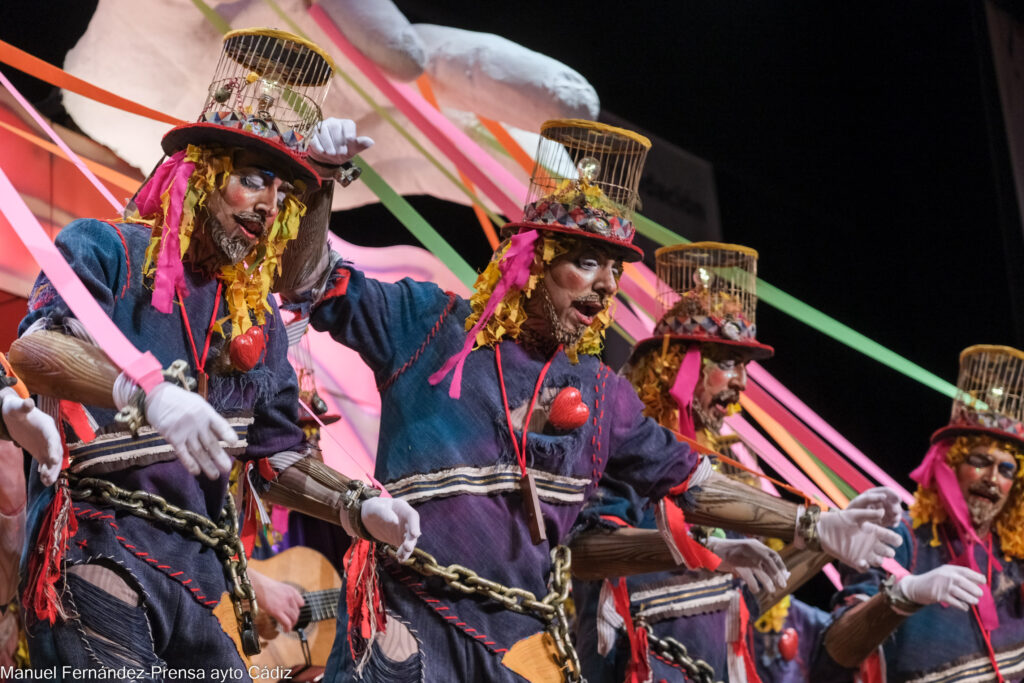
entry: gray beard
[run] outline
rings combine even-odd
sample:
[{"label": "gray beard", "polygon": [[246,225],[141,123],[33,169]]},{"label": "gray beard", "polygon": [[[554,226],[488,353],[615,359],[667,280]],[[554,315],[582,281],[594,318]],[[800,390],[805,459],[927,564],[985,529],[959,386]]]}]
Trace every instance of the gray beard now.
[{"label": "gray beard", "polygon": [[985,500],[979,500],[973,497],[968,497],[967,504],[969,514],[972,524],[976,531],[987,527],[990,531],[993,524],[1001,509],[996,507],[995,503]]},{"label": "gray beard", "polygon": [[542,284],[540,288],[543,296],[542,302],[548,322],[550,336],[555,344],[560,344],[567,348],[571,348],[580,342],[587,329],[586,327],[578,327],[572,328],[562,323],[546,289]]},{"label": "gray beard", "polygon": [[208,216],[206,224],[211,238],[227,260],[228,265],[235,265],[243,261],[252,249],[249,241],[240,235],[230,236],[221,223],[214,216]]},{"label": "gray beard", "polygon": [[716,411],[711,411],[712,415],[708,413],[701,404],[695,400],[690,406],[695,420],[695,427],[699,429],[702,427],[711,430],[715,435],[719,433],[722,425],[723,417]]}]

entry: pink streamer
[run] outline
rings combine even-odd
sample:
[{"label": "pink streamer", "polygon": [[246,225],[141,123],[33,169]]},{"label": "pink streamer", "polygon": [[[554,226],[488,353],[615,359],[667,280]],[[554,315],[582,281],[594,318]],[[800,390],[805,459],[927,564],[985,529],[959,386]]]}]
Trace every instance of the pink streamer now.
[{"label": "pink streamer", "polygon": [[92,296],[50,239],[0,167],[0,208],[17,234],[61,297],[106,355],[147,392],[163,380],[160,364],[151,353],[138,351],[114,324]]},{"label": "pink streamer", "polygon": [[75,154],[57,134],[45,119],[38,112],[21,94],[1,72],[0,81],[22,107],[45,132],[51,139],[64,153],[67,157],[97,189],[100,193],[111,205],[117,213],[121,213],[124,206],[117,201],[103,183],[98,179],[77,154]]},{"label": "pink streamer", "polygon": [[858,449],[757,363],[752,362],[747,365],[748,374],[753,379],[811,428],[823,437],[855,464],[881,484],[890,487],[898,493],[905,503],[909,505],[913,502],[913,495],[897,482],[867,456]]},{"label": "pink streamer", "polygon": [[448,395],[455,400],[460,399],[462,374],[466,358],[471,351],[477,335],[491,318],[497,306],[509,290],[524,288],[529,279],[531,266],[535,258],[534,244],[539,236],[537,230],[529,230],[515,235],[510,240],[510,244],[498,266],[502,274],[490,296],[484,310],[476,323],[466,336],[462,349],[447,360],[442,367],[428,378],[430,385],[436,385],[454,369],[454,374]]},{"label": "pink streamer", "polygon": [[740,414],[725,418],[726,422],[764,461],[778,472],[781,477],[791,485],[818,499],[829,506],[839,507],[827,496],[802,472],[751,425],[746,422]]},{"label": "pink streamer", "polygon": [[[347,58],[436,146],[452,161],[458,170],[462,172],[492,200],[501,212],[510,220],[519,220],[527,192],[525,186],[409,86],[392,82],[377,67],[352,45],[323,10],[314,3],[307,12]],[[494,179],[498,180],[507,190],[502,190]]]},{"label": "pink streamer", "polygon": [[160,251],[158,255],[152,300],[152,306],[166,315],[173,311],[173,298],[175,291],[187,292],[181,259],[179,230],[182,217],[184,199],[189,180],[195,168],[195,163],[185,160],[186,151],[182,150],[174,154],[162,164],[140,190],[135,201],[140,215],[145,216],[162,210],[162,193],[169,192],[169,199],[162,229]]},{"label": "pink streamer", "polygon": [[696,439],[695,424],[692,412],[692,406],[695,388],[700,376],[701,365],[700,344],[690,344],[677,372],[673,385],[669,390],[669,394],[676,402],[679,408],[678,430],[684,436],[691,439]]},{"label": "pink streamer", "polygon": [[[981,572],[975,556],[975,545],[982,545],[982,541],[977,535],[970,520],[969,513],[956,475],[946,460],[946,456],[951,444],[948,439],[932,445],[921,463],[911,474],[911,478],[922,486],[936,490],[942,504],[949,515],[965,551],[955,558],[954,563]],[[977,606],[983,626],[990,631],[999,628],[999,621],[990,587],[987,583],[982,586],[983,594]],[[989,562],[1000,571],[1002,566],[989,551]]]}]

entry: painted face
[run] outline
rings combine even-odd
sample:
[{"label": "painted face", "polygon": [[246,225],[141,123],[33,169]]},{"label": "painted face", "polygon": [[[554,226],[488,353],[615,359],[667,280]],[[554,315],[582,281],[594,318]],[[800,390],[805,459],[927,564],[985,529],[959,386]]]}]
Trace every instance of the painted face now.
[{"label": "painted face", "polygon": [[702,362],[701,373],[694,391],[693,410],[697,427],[704,427],[716,433],[720,430],[723,418],[729,413],[730,406],[738,402],[741,393],[745,390],[747,383],[746,365],[747,361],[740,351],[719,345],[707,344],[702,347]]},{"label": "painted face", "polygon": [[294,192],[293,186],[282,178],[263,161],[260,156],[243,150],[234,156],[234,169],[229,176],[225,187],[216,189],[206,201],[204,222],[209,236],[228,264],[236,264],[244,260],[267,234],[281,208],[286,194]]},{"label": "painted face", "polygon": [[618,287],[617,283],[622,269],[621,261],[608,250],[588,240],[578,240],[569,252],[558,257],[546,266],[544,278],[526,305],[528,319],[524,325],[540,336],[569,347],[578,343],[595,318],[608,304]]},{"label": "painted face", "polygon": [[1012,487],[1018,467],[1017,461],[1013,454],[1000,449],[996,446],[982,442],[971,448],[964,461],[956,469],[958,481],[969,511],[972,523],[976,531],[987,534],[993,522],[1005,505]]}]

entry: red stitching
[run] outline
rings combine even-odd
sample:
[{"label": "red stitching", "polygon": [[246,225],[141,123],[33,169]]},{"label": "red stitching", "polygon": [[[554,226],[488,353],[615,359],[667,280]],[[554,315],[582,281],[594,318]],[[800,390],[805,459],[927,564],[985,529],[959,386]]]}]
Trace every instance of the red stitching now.
[{"label": "red stitching", "polygon": [[446,292],[449,298],[447,305],[419,348],[414,353],[405,364],[391,375],[379,389],[381,393],[391,386],[398,377],[412,366],[430,343],[439,330],[443,322],[450,313],[454,309],[457,298],[455,294],[451,292]]},{"label": "red stitching", "polygon": [[121,241],[125,251],[126,280],[119,297],[120,298],[124,297],[128,286],[131,280],[131,269],[129,252],[125,237],[120,230],[115,224],[104,221],[108,225],[113,228],[118,235]]},{"label": "red stitching", "polygon": [[[131,550],[135,556],[157,566],[155,568],[159,570],[171,569],[171,566],[165,564],[161,565],[157,559],[148,556],[150,553],[137,550],[135,546],[127,542],[126,538],[119,535],[115,535],[115,539],[119,542],[127,549]],[[194,587],[189,590],[199,603],[207,607],[218,604],[217,600],[206,601],[206,596],[199,594],[200,588]],[[168,577],[177,579],[182,585],[187,585],[194,580],[190,578],[183,581],[176,578],[184,574],[183,569],[172,573],[164,572]],[[89,513],[82,512],[82,508],[74,508],[75,514],[84,516]],[[108,525],[115,529],[117,528],[116,523],[108,521]],[[113,517],[110,515],[106,515],[104,518]],[[90,515],[90,518],[95,517],[95,515]],[[102,512],[97,509],[97,513]]]},{"label": "red stitching", "polygon": [[[447,606],[434,606],[434,602],[439,604],[440,600],[426,597],[429,595],[425,590],[422,582],[417,583],[413,578],[406,575],[400,575],[397,579],[401,582],[422,600],[438,613],[451,609]],[[438,614],[455,626],[461,628],[467,635],[477,633],[476,629],[466,627],[466,622],[459,621],[459,617],[452,615],[446,615]],[[496,641],[490,640],[488,636],[482,634],[471,637],[475,640],[485,640],[482,644],[494,653],[499,654],[507,652],[507,648],[494,649],[489,646],[496,644]]]}]

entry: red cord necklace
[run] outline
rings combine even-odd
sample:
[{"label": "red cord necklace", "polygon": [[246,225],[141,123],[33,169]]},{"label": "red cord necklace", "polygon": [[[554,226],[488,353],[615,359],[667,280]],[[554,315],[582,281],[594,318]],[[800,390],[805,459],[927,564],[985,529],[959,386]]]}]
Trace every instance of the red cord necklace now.
[{"label": "red cord necklace", "polygon": [[[997,678],[997,683],[1006,683],[999,669],[997,659],[991,641],[990,632],[984,625],[979,611],[977,605],[972,605],[971,608],[974,618],[980,630],[986,646],[987,653]],[[990,532],[987,538],[986,549],[988,557],[987,564],[987,584],[990,591],[992,584],[992,569],[994,557],[992,553],[992,537]],[[947,534],[943,530],[943,538],[945,541],[947,549],[951,558],[956,558],[951,541]],[[973,546],[967,551],[973,553]]]},{"label": "red cord necklace", "polygon": [[521,444],[515,434],[503,376],[500,343],[495,346],[495,358],[501,394],[511,441],[521,470],[520,487],[524,509],[530,529],[531,539],[535,545],[547,540],[540,503],[535,481],[532,474],[527,470],[526,459],[526,443],[529,426],[535,405],[544,379],[554,359],[562,350],[562,345],[558,346],[541,370],[524,420],[522,439]]},{"label": "red cord necklace", "polygon": [[197,393],[205,400],[208,392],[208,377],[205,368],[217,314],[219,309],[222,290],[222,282],[218,280],[217,290],[210,322],[206,334],[202,357],[200,358],[185,308],[181,290],[177,288],[177,293],[181,314],[186,330],[196,368],[198,378],[197,383]]}]

